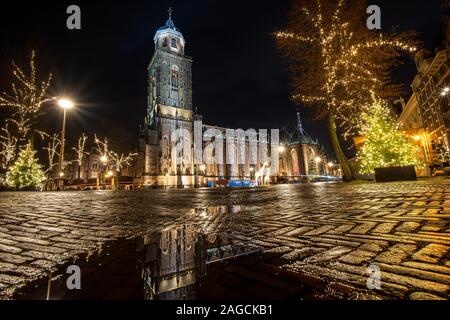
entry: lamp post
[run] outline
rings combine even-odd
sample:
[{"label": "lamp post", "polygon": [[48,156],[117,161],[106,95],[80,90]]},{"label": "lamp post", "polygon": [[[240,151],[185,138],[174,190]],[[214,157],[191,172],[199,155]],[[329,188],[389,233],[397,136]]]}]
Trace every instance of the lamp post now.
[{"label": "lamp post", "polygon": [[111,189],[112,190],[116,189],[115,188],[114,174],[113,171],[108,171],[107,176],[109,179],[110,177]]},{"label": "lamp post", "polygon": [[100,166],[99,166],[98,170],[99,168],[99,170],[97,174],[97,190],[99,190],[100,186],[100,176],[102,175],[103,171],[103,167],[106,167],[108,159],[107,155],[105,154],[100,157],[100,160],[102,164],[101,169]]},{"label": "lamp post", "polygon": [[61,137],[60,152],[60,156],[58,170],[58,174],[60,178],[58,185],[59,188],[59,183],[62,182],[62,178],[64,174],[62,170],[63,170],[64,153],[65,141],[65,126],[67,114],[67,110],[73,108],[74,104],[71,100],[65,99],[60,99],[58,100],[58,104],[63,110],[63,117],[62,124]]},{"label": "lamp post", "polygon": [[166,173],[166,188],[168,188],[169,174],[170,173]]}]

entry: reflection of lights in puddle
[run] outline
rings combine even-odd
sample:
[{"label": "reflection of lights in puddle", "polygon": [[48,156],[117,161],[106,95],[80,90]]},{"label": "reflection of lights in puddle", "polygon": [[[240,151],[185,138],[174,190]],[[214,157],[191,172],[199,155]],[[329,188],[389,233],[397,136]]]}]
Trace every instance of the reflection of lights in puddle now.
[{"label": "reflection of lights in puddle", "polygon": [[217,214],[238,213],[244,210],[244,207],[240,205],[222,205],[220,206],[211,206],[204,208],[194,208],[190,210],[191,215],[192,214],[199,214],[203,217],[205,217],[209,214]]}]

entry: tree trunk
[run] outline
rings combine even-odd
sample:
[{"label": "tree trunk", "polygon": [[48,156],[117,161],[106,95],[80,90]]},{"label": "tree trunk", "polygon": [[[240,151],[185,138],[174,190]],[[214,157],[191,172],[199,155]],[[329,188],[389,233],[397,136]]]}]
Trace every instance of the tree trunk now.
[{"label": "tree trunk", "polygon": [[355,180],[353,172],[350,163],[346,157],[341,147],[337,133],[336,128],[334,116],[335,112],[334,108],[329,112],[328,119],[328,127],[331,140],[334,151],[337,157],[340,164],[341,170],[342,170],[343,180],[347,182]]}]

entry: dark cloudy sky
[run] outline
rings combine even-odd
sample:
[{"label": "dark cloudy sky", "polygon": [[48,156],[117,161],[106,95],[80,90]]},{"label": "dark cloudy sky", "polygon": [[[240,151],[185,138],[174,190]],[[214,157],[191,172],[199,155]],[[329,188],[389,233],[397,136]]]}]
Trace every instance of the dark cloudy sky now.
[{"label": "dark cloudy sky", "polygon": [[[39,50],[39,62],[54,74],[53,95],[71,95],[80,105],[71,113],[68,122],[69,140],[80,131],[105,135],[134,138],[145,114],[146,92],[146,69],[154,50],[153,37],[157,28],[166,23],[168,6],[174,7],[173,20],[187,41],[186,53],[194,58],[193,73],[194,104],[204,116],[204,122],[228,127],[279,128],[283,125],[292,126],[295,118],[295,108],[289,100],[287,66],[275,48],[271,33],[285,26],[289,1],[281,0],[246,1],[242,0],[142,1],[44,1],[0,3],[0,88],[8,86],[6,72],[9,60],[14,57],[19,61],[26,61],[27,54],[33,48]],[[415,29],[420,31],[427,47],[432,47],[441,29],[441,13],[440,0],[380,0],[369,2],[381,6],[383,28],[388,29],[395,24],[402,29]],[[66,29],[66,7],[71,4],[80,5],[82,12],[82,31],[70,31]],[[326,129],[321,122],[314,122],[305,110],[305,126],[312,135],[319,138],[324,144],[328,144]],[[395,73],[408,86],[415,72],[414,64],[410,63]],[[60,120],[55,110],[50,118],[57,131]]]}]

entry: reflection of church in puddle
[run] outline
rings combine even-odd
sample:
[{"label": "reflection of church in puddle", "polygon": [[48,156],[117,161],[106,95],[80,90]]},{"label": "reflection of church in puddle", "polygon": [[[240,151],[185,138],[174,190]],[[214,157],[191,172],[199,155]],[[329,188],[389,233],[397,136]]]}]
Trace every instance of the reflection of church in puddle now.
[{"label": "reflection of church in puddle", "polygon": [[206,276],[208,264],[217,262],[256,252],[260,249],[250,244],[243,238],[239,239],[226,233],[205,235],[199,234],[192,228],[184,226],[177,228],[172,228],[144,237],[138,249],[142,257],[142,275],[144,282],[146,299],[169,300],[175,300],[194,299],[202,278]]},{"label": "reflection of church in puddle", "polygon": [[[179,139],[186,139],[192,143],[192,136],[194,121],[203,119],[201,115],[193,108],[192,93],[192,58],[185,55],[185,40],[179,29],[175,27],[170,15],[165,25],[158,29],[154,37],[155,51],[148,68],[148,96],[147,113],[144,127],[140,130],[139,147],[139,157],[137,173],[140,185],[149,186],[187,186],[213,184],[226,180],[252,180],[261,169],[261,165],[250,164],[248,152],[244,155],[246,164],[228,164],[194,165],[193,160],[176,163],[170,159],[174,145],[171,141],[172,133],[177,129],[184,129],[191,133]],[[272,182],[279,180],[299,180],[302,176],[311,174],[318,175],[330,174],[326,158],[318,142],[310,138],[304,130],[298,112],[297,117],[297,127],[294,133],[280,132],[280,142],[282,146],[272,152],[279,152],[279,168],[272,178]],[[203,133],[208,130],[222,133],[225,137],[226,128],[203,125],[202,129]],[[223,155],[227,155],[225,142]]]}]

